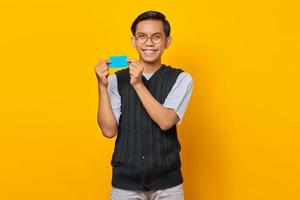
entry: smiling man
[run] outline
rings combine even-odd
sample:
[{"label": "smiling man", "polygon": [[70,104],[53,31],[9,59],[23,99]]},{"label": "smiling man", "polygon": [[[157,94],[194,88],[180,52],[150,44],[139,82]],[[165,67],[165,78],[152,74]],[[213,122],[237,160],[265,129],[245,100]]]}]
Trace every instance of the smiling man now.
[{"label": "smiling man", "polygon": [[131,28],[132,36],[131,41],[139,56],[139,60],[128,59],[129,67],[118,71],[114,74],[108,77],[109,60],[101,60],[95,68],[98,84],[99,104],[97,120],[102,133],[106,137],[111,138],[117,135],[114,151],[111,162],[113,168],[112,179],[112,189],[110,197],[113,200],[153,199],[184,200],[183,181],[181,170],[181,162],[179,153],[181,148],[177,135],[176,125],[181,123],[192,93],[193,83],[191,75],[181,69],[176,68],[160,63],[163,51],[171,45],[170,24],[162,13],[155,11],[148,11],[139,15],[132,24]]}]

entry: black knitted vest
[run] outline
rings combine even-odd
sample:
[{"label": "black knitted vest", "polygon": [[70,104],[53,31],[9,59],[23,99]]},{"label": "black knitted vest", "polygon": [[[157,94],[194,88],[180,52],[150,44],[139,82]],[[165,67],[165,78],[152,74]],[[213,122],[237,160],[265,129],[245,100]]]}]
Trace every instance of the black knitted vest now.
[{"label": "black knitted vest", "polygon": [[[130,83],[129,69],[127,68],[116,72],[118,84],[118,91],[121,97],[121,114],[119,122],[118,133],[116,138],[114,151],[111,162],[113,168],[112,179],[112,185],[119,188],[131,190],[140,190],[145,191],[162,189],[178,185],[183,182],[181,170],[181,162],[179,154],[181,147],[177,135],[176,124],[168,130],[164,131],[153,121],[143,106],[136,92]],[[147,81],[143,75],[142,81],[154,98],[163,104],[167,96],[175,82],[179,74],[184,71],[163,64]]]}]

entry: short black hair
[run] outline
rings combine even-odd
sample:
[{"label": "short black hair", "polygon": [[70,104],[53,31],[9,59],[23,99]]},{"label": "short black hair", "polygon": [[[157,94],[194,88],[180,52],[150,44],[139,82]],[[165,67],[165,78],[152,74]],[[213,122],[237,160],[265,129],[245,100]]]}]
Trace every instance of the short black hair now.
[{"label": "short black hair", "polygon": [[133,35],[135,35],[136,29],[137,26],[139,22],[146,20],[150,20],[150,19],[154,20],[158,20],[162,22],[163,24],[164,32],[167,37],[171,36],[170,35],[171,29],[169,22],[166,19],[165,15],[160,12],[156,11],[146,11],[138,16],[134,21],[131,26],[131,31]]}]

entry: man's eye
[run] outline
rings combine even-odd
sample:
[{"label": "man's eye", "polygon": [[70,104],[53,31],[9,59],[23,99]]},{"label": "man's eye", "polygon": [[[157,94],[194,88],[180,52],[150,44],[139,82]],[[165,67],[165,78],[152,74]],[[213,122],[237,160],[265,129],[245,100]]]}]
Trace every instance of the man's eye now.
[{"label": "man's eye", "polygon": [[147,37],[144,35],[138,35],[138,38],[142,39]]},{"label": "man's eye", "polygon": [[159,35],[154,35],[154,38],[158,39],[162,37]]}]

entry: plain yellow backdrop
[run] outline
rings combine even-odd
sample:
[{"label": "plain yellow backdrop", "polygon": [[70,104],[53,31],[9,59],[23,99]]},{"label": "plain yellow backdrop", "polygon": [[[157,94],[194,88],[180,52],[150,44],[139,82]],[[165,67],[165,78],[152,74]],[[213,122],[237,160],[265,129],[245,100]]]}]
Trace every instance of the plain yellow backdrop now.
[{"label": "plain yellow backdrop", "polygon": [[187,200],[300,200],[300,65],[299,58],[300,52],[299,5],[297,1],[259,0],[246,1],[228,0],[143,1],[47,0],[0,0],[0,95],[0,200],[108,200],[111,187],[111,168],[110,163],[115,139],[103,138],[96,119],[98,102],[97,85],[94,67],[100,59],[104,59],[111,55],[127,55],[132,58],[138,58],[130,43],[130,26],[135,17],[142,12],[153,9],[163,12],[171,23],[173,42],[162,58],[164,63],[183,69],[191,74],[195,82],[194,92],[182,124],[178,128],[182,149],[181,153],[185,195]]}]

